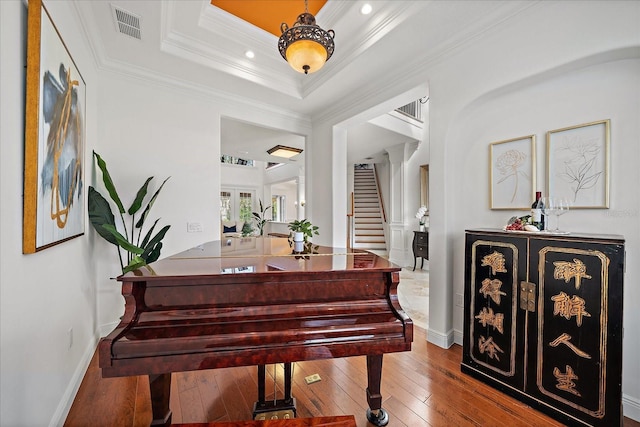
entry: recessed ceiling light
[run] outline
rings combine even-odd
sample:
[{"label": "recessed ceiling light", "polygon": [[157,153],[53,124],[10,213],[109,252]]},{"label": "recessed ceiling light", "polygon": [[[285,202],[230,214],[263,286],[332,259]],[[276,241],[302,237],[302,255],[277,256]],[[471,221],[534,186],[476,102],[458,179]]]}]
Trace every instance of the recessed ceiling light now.
[{"label": "recessed ceiling light", "polygon": [[248,49],[245,53],[245,56],[250,59],[253,59],[255,57],[255,53],[253,51],[249,50]]},{"label": "recessed ceiling light", "polygon": [[371,4],[367,3],[365,3],[361,8],[360,10],[361,14],[366,15],[370,14],[372,12],[372,8]]}]

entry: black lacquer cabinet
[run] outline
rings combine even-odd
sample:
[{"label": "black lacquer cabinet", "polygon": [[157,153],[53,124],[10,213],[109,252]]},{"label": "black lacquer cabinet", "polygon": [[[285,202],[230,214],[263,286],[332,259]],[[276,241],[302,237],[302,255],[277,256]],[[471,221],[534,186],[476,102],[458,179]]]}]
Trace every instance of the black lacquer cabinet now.
[{"label": "black lacquer cabinet", "polygon": [[413,253],[414,257],[414,265],[413,270],[415,271],[417,260],[417,258],[422,258],[421,263],[421,268],[423,268],[425,259],[429,260],[428,259],[429,253],[429,249],[428,245],[429,241],[429,236],[428,231],[414,231],[414,236],[412,244]]},{"label": "black lacquer cabinet", "polygon": [[624,241],[621,236],[574,234],[565,235],[487,230],[467,230],[465,237],[465,293],[464,336],[462,370],[569,425],[584,426],[620,426],[622,422],[621,397]]}]

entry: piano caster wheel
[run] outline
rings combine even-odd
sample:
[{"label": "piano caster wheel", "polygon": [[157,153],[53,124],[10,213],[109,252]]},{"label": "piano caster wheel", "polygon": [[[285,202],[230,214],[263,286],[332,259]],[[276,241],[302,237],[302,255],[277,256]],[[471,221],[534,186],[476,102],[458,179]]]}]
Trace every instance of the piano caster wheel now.
[{"label": "piano caster wheel", "polygon": [[366,413],[367,418],[369,422],[379,427],[388,425],[389,420],[388,413],[383,409],[381,408],[375,413],[369,408]]}]

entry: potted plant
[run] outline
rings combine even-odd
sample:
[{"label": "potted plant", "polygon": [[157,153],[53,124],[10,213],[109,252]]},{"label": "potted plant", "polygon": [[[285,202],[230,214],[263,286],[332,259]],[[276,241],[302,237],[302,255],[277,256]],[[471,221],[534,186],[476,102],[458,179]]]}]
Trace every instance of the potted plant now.
[{"label": "potted plant", "polygon": [[[117,229],[116,222],[109,203],[95,188],[89,186],[88,197],[88,209],[89,219],[96,232],[107,241],[117,246],[120,263],[123,274],[154,262],[159,258],[162,246],[162,240],[170,227],[166,225],[153,236],[153,232],[159,220],[158,217],[146,233],[142,236],[143,227],[151,209],[162,188],[169,178],[165,179],[153,195],[137,218],[147,193],[149,184],[153,177],[147,178],[137,193],[135,199],[126,211],[117,192],[104,160],[94,151],[93,156],[102,173],[104,185],[111,199],[118,208],[122,233]],[[122,251],[126,252],[126,265],[123,260]],[[125,213],[129,216],[125,221]],[[126,225],[130,223],[130,230]]]},{"label": "potted plant", "polygon": [[249,222],[244,222],[242,229],[242,236],[245,237],[252,235],[254,231],[254,229],[251,223]]},{"label": "potted plant", "polygon": [[304,241],[305,242],[314,235],[318,235],[318,227],[313,225],[306,218],[301,220],[295,220],[289,223],[288,227],[293,234],[293,241],[296,242]]},{"label": "potted plant", "polygon": [[271,208],[271,206],[266,206],[268,207],[264,208],[261,200],[259,200],[259,207],[260,211],[258,212],[252,212],[252,214],[256,221],[256,225],[258,228],[260,237],[261,236],[263,236],[264,230],[264,225],[266,224],[267,220],[265,217],[266,213],[267,210]]}]

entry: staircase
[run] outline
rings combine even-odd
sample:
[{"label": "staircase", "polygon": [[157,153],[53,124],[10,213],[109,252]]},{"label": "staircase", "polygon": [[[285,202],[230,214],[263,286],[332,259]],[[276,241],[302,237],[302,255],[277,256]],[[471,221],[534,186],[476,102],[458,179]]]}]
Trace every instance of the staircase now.
[{"label": "staircase", "polygon": [[373,169],[369,169],[355,168],[354,173],[354,248],[374,250],[386,250],[386,243],[384,234],[382,214],[376,181]]}]

